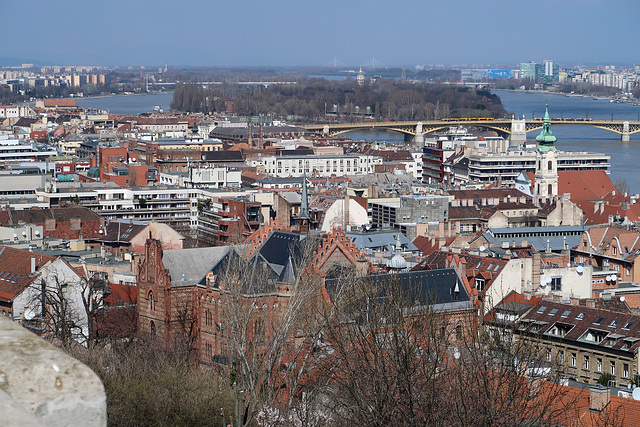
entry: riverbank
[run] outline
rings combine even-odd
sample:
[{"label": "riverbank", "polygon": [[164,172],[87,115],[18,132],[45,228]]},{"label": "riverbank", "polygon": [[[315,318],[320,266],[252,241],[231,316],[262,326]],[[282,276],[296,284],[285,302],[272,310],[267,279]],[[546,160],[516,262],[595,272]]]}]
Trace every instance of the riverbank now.
[{"label": "riverbank", "polygon": [[586,98],[596,100],[606,100],[617,103],[630,104],[636,106],[640,106],[640,99],[620,99],[617,95],[613,96],[593,95],[573,93],[566,93],[541,89],[536,90],[518,89],[500,89],[492,88],[491,91],[494,92],[498,91],[509,92],[532,94],[544,94],[571,97]]}]

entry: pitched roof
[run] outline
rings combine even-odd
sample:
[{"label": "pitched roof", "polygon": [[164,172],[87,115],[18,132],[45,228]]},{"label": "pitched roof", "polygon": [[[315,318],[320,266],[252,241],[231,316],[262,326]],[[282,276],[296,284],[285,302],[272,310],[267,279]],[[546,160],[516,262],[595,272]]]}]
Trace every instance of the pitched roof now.
[{"label": "pitched roof", "polygon": [[75,100],[71,99],[45,99],[44,102],[44,107],[47,108],[63,107],[68,108],[78,108],[78,106]]},{"label": "pitched roof", "polygon": [[25,250],[18,249],[6,246],[0,246],[0,300],[6,301],[10,301],[27,288],[31,283],[35,276],[31,274],[31,259],[35,257],[35,263],[36,271],[42,266],[48,262],[57,259],[54,256],[39,254]]},{"label": "pitched roof", "polygon": [[597,200],[604,199],[617,202],[622,202],[624,198],[612,183],[608,174],[602,170],[588,170],[584,171],[558,171],[558,194],[571,193],[571,201],[584,200]]},{"label": "pitched roof", "polygon": [[183,249],[165,250],[162,253],[162,261],[165,268],[169,270],[172,283],[204,284],[208,271],[214,271],[219,268],[222,262],[231,250],[231,246],[212,247]]},{"label": "pitched roof", "polygon": [[[454,269],[439,269],[426,271],[414,271],[398,273],[365,276],[355,279],[365,281],[380,285],[381,292],[380,297],[385,297],[387,290],[392,290],[396,284],[400,286],[404,298],[411,298],[411,302],[418,301],[423,305],[428,305],[437,310],[466,309],[473,309],[473,304],[471,300]],[[326,279],[325,286],[330,297],[334,296],[340,284],[341,278],[335,279]]]},{"label": "pitched roof", "polygon": [[[521,319],[521,327],[534,324],[539,326],[537,334],[562,337],[566,341],[577,341],[600,347],[603,351],[608,348],[624,351],[634,352],[640,345],[640,316],[631,314],[628,309],[624,311],[579,306],[548,300],[542,300],[535,305]],[[562,325],[565,330],[560,334],[556,330],[557,324]],[[590,334],[602,335],[599,341],[590,338]]]}]

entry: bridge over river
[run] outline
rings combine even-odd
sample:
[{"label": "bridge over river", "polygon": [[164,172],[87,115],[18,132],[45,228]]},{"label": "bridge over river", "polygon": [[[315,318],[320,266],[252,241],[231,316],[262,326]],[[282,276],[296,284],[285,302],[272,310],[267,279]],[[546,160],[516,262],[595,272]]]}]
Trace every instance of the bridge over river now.
[{"label": "bridge over river", "polygon": [[[512,141],[526,139],[526,132],[542,129],[543,119],[502,119],[480,118],[447,118],[438,120],[412,121],[342,123],[301,125],[301,127],[313,132],[322,133],[326,135],[335,135],[355,130],[378,129],[393,131],[405,134],[407,140],[412,139],[416,142],[423,142],[426,134],[446,129],[452,126],[466,126],[482,128],[495,131],[500,135],[506,137],[511,137]],[[551,125],[569,125],[592,126],[608,130],[620,134],[622,141],[629,141],[629,136],[634,133],[640,132],[640,121],[599,120],[575,118],[561,119],[551,119]]]}]

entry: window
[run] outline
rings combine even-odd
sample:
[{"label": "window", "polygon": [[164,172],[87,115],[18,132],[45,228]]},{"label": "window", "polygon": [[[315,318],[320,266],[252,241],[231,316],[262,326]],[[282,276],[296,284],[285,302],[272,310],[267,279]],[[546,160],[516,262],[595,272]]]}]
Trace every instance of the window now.
[{"label": "window", "polygon": [[600,325],[604,319],[604,317],[598,317],[593,323],[593,324],[598,325]]},{"label": "window", "polygon": [[610,363],[610,371],[611,375],[615,375],[615,363],[616,362],[612,361]]},{"label": "window", "polygon": [[542,306],[538,309],[537,313],[539,314],[543,313],[546,309],[548,307],[544,306]]},{"label": "window", "polygon": [[602,372],[602,360],[601,358],[597,358],[597,362],[596,371],[598,372]]},{"label": "window", "polygon": [[482,292],[484,290],[485,280],[480,278],[476,278],[475,281],[476,289],[480,292]]},{"label": "window", "polygon": [[572,353],[571,356],[571,367],[576,367],[576,357],[577,359],[576,353]]},{"label": "window", "polygon": [[610,323],[609,327],[616,327],[618,325],[619,321],[620,320],[614,320]]},{"label": "window", "polygon": [[555,308],[551,309],[548,315],[555,315],[559,310],[558,308]]},{"label": "window", "polygon": [[612,249],[613,255],[617,255],[617,246],[613,245],[615,246],[612,246]]},{"label": "window", "polygon": [[631,275],[631,269],[630,267],[626,267],[626,275],[629,276]]},{"label": "window", "polygon": [[565,310],[562,315],[561,317],[566,318],[568,317],[571,312],[571,310]]},{"label": "window", "polygon": [[629,376],[629,365],[626,363],[624,363],[623,366],[623,376],[624,378],[628,378]]},{"label": "window", "polygon": [[461,340],[462,336],[462,329],[461,325],[457,325],[455,329],[456,338],[457,340]]},{"label": "window", "polygon": [[626,330],[630,329],[630,328],[633,324],[633,322],[628,322],[624,325],[623,329],[628,329]]},{"label": "window", "polygon": [[154,296],[153,291],[150,291],[148,295],[148,298],[150,306],[150,310],[153,311],[155,310],[155,300]]},{"label": "window", "polygon": [[589,356],[585,355],[584,358],[583,368],[586,370],[590,369],[589,368]]},{"label": "window", "polygon": [[552,277],[551,280],[551,291],[561,291],[562,289],[561,281],[561,277],[559,276],[555,277]]},{"label": "window", "polygon": [[551,350],[548,349],[547,351],[547,355],[546,358],[548,362],[550,362],[552,357]]},{"label": "window", "polygon": [[564,353],[563,351],[559,351],[558,355],[558,359],[560,364],[564,364]]},{"label": "window", "polygon": [[576,320],[581,320],[585,317],[586,313],[585,312],[581,312],[581,314],[580,312],[576,318]]}]

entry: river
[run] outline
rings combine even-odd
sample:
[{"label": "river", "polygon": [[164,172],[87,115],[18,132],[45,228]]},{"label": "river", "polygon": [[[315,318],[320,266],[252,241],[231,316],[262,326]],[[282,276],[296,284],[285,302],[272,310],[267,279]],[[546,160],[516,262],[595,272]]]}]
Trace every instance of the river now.
[{"label": "river", "polygon": [[[554,118],[583,118],[625,120],[640,120],[640,107],[631,104],[613,103],[606,99],[595,100],[589,97],[569,96],[555,94],[495,91],[499,95],[506,110],[519,117],[532,118],[540,118],[544,116],[546,102],[549,102],[549,115]],[[619,134],[590,126],[562,125],[553,125],[552,132],[558,137],[557,148],[566,151],[587,151],[607,154],[611,156],[610,178],[614,182],[619,178],[626,181],[632,194],[640,192],[640,175],[637,171],[640,158],[640,133],[632,134],[630,142],[622,143]],[[403,135],[394,132],[376,131],[347,132],[346,136],[355,139],[367,139],[376,141],[403,142]],[[539,131],[528,132],[527,139],[534,139]]]},{"label": "river", "polygon": [[169,111],[173,96],[173,92],[152,93],[125,95],[92,97],[84,98],[75,98],[77,104],[81,107],[105,110],[112,114],[126,114],[137,115],[146,112],[152,112],[157,105],[165,111]]},{"label": "river", "polygon": [[[612,103],[605,99],[594,100],[590,97],[568,96],[555,94],[495,91],[501,98],[505,109],[519,117],[543,117],[547,100],[550,116],[564,118],[584,118],[624,120],[640,120],[640,107],[627,104]],[[563,125],[554,125],[552,131],[558,137],[557,148],[567,151],[578,151],[582,150],[607,154],[611,156],[610,176],[614,182],[619,178],[626,180],[632,193],[640,192],[640,176],[637,163],[640,159],[640,133],[631,134],[631,142],[621,143],[619,134],[605,130],[588,126]],[[104,109],[113,114],[136,114],[152,111],[156,105],[168,112],[172,98],[172,93],[128,95],[88,98],[77,98],[76,102],[83,107]],[[403,135],[396,133],[377,130],[350,132],[345,135],[355,139],[365,139],[382,142],[403,142]],[[528,133],[528,139],[533,139],[539,131]]]}]

